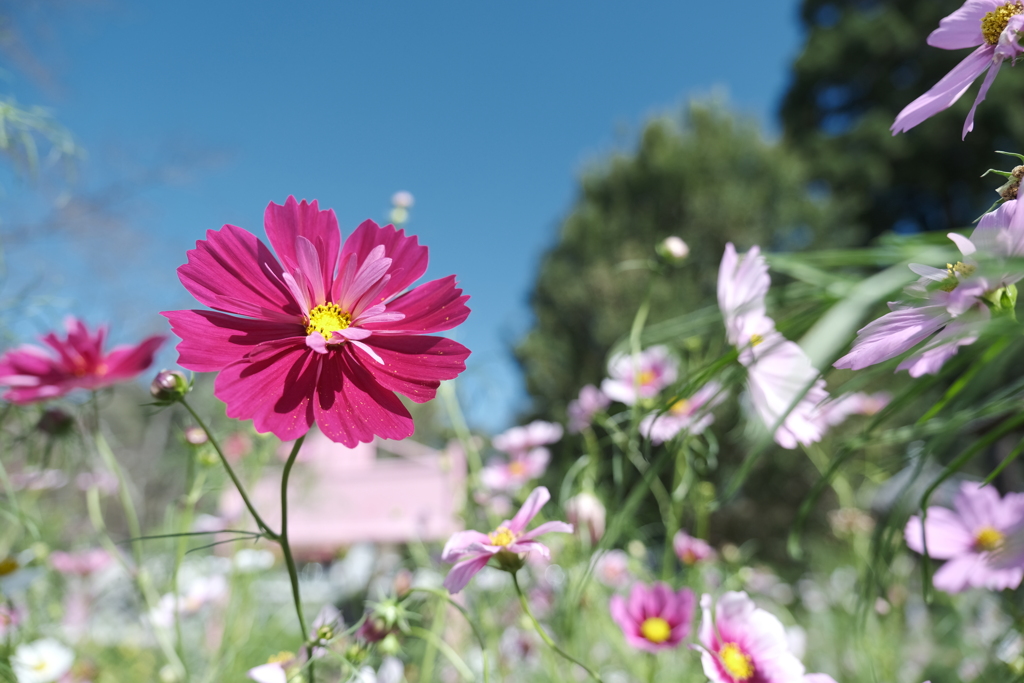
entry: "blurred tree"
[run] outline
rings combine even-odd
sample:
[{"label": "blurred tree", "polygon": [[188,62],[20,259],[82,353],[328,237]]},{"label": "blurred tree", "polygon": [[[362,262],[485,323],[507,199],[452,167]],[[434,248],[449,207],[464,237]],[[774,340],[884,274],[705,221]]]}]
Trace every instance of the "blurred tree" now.
[{"label": "blurred tree", "polygon": [[989,167],[1010,168],[1013,162],[992,152],[996,150],[1020,150],[1024,144],[1024,118],[1015,110],[1024,95],[1024,72],[1004,67],[986,100],[978,109],[974,131],[961,143],[961,128],[981,80],[969,89],[957,104],[906,133],[893,137],[888,129],[901,109],[934,85],[970,51],[948,51],[927,46],[926,39],[942,18],[961,6],[961,0],[804,0],[800,15],[808,33],[805,48],[794,64],[792,82],[780,110],[786,141],[806,157],[814,177],[847,206],[855,223],[871,237],[887,231],[946,230],[966,226],[994,201],[999,179],[979,180],[978,176]]},{"label": "blurred tree", "polygon": [[[655,323],[714,302],[718,265],[726,242],[733,241],[741,250],[758,243],[768,248],[787,250],[841,244],[854,238],[836,227],[842,224],[831,203],[807,192],[806,169],[796,155],[776,144],[765,141],[754,122],[731,114],[721,102],[692,103],[677,123],[666,118],[652,121],[644,129],[635,154],[621,154],[583,175],[579,199],[561,227],[559,243],[545,255],[530,299],[537,323],[515,349],[537,412],[550,418],[564,418],[565,407],[583,384],[598,382],[605,376],[606,356],[614,343],[628,333],[636,313],[650,288],[651,304],[648,322]],[[655,257],[655,245],[669,235],[679,235],[691,248],[687,263],[663,276],[654,277],[644,262]]]}]

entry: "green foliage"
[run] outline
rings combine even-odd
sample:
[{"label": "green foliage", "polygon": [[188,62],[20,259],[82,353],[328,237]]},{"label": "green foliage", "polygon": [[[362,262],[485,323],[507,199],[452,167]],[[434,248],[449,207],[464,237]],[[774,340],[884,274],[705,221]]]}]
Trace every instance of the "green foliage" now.
[{"label": "green foliage", "polygon": [[948,51],[927,46],[926,38],[942,18],[961,6],[962,0],[804,0],[801,16],[807,32],[807,45],[794,64],[791,84],[780,111],[786,141],[804,155],[816,180],[821,180],[869,237],[897,228],[904,230],[945,230],[969,225],[995,198],[996,183],[976,180],[988,167],[1007,165],[993,150],[1017,150],[1024,139],[1024,120],[1017,112],[1024,93],[1024,72],[1004,66],[976,117],[974,131],[961,143],[961,129],[979,84],[974,85],[950,110],[938,114],[907,133],[893,137],[888,129],[901,109],[928,90],[968,54],[968,50]]},{"label": "green foliage", "polygon": [[[725,243],[732,240],[741,250],[755,244],[788,250],[845,243],[854,237],[838,228],[842,223],[832,205],[807,193],[806,169],[796,155],[764,139],[752,121],[731,114],[721,102],[691,103],[680,122],[657,118],[645,127],[635,153],[618,155],[584,175],[577,203],[562,225],[558,244],[544,257],[531,299],[537,323],[515,349],[537,412],[558,418],[583,384],[603,378],[607,353],[614,343],[628,333],[638,307],[650,292],[649,323],[656,323],[714,302],[717,268]],[[688,262],[659,278],[646,266],[655,255],[655,244],[669,235],[679,235],[690,247]]]}]

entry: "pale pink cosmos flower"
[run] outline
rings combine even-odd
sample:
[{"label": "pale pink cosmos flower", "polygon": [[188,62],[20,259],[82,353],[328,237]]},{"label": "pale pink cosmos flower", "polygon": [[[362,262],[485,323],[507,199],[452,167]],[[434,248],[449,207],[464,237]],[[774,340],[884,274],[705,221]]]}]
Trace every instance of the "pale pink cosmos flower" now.
[{"label": "pale pink cosmos flower", "polygon": [[526,453],[536,448],[556,442],[562,438],[563,429],[560,424],[537,420],[527,425],[514,427],[492,438],[492,446],[498,450],[513,455]]},{"label": "pale pink cosmos flower", "polygon": [[923,526],[920,516],[912,516],[906,525],[905,536],[908,547],[919,553],[924,553],[924,538],[927,537],[927,549],[930,557],[948,561],[934,574],[933,583],[937,589],[951,593],[958,593],[972,587],[999,590],[1018,587],[1024,577],[1024,569],[1021,565],[1005,566],[998,556],[1006,538],[1024,518],[1024,494],[1010,493],[1001,499],[996,489],[973,482],[964,482],[954,500],[954,510],[941,507],[929,507]]},{"label": "pale pink cosmos flower", "polygon": [[948,50],[976,48],[933,87],[902,110],[891,127],[893,134],[906,131],[955,103],[981,74],[988,72],[963,126],[962,138],[973,129],[975,111],[986,95],[1004,61],[1008,59],[1014,62],[1024,49],[1019,43],[1020,32],[1024,27],[1024,4],[1018,0],[967,0],[958,10],[940,21],[940,26],[929,35],[927,41],[930,46]]},{"label": "pale pink cosmos flower", "polygon": [[2,398],[17,404],[26,404],[57,398],[77,389],[95,390],[133,379],[151,365],[155,353],[167,337],[161,335],[151,336],[137,345],[121,345],[106,353],[102,350],[108,329],[102,325],[94,333],[89,331],[83,322],[69,315],[65,320],[67,336],[62,339],[52,332],[40,337],[48,349],[33,345],[23,345],[10,350],[0,356],[0,387],[7,387]]},{"label": "pale pink cosmos flower", "polygon": [[801,348],[775,330],[774,321],[766,315],[765,299],[770,285],[767,262],[756,245],[740,259],[732,243],[727,243],[720,267],[718,281],[718,301],[723,315],[728,341],[739,350],[738,361],[747,368],[747,390],[753,410],[768,428],[775,426],[774,440],[784,448],[794,448],[799,444],[807,445],[820,440],[824,431],[814,418],[816,406],[828,398],[824,381]]},{"label": "pale pink cosmos flower", "polygon": [[590,425],[595,414],[607,408],[611,400],[595,386],[589,384],[580,389],[578,398],[570,402],[567,407],[568,417],[568,432],[577,434]]},{"label": "pale pink cosmos flower", "polygon": [[843,423],[849,417],[853,415],[875,415],[891,401],[891,395],[887,392],[877,392],[873,394],[862,392],[855,392],[828,399],[817,407],[817,418],[826,426],[833,427]]},{"label": "pale pink cosmos flower", "polygon": [[10,474],[10,481],[13,488],[17,490],[30,490],[34,491],[53,490],[64,487],[69,481],[67,474],[60,470],[51,468],[39,471],[18,472]]},{"label": "pale pink cosmos flower", "polygon": [[573,526],[564,522],[554,521],[546,522],[530,531],[526,531],[526,527],[550,498],[550,493],[546,487],[538,487],[531,492],[522,507],[512,519],[503,521],[493,533],[487,534],[470,530],[458,532],[449,539],[442,552],[442,561],[455,564],[444,581],[444,587],[454,594],[462,590],[475,575],[494,558],[503,552],[517,557],[527,553],[535,552],[546,558],[550,556],[550,550],[535,538],[541,535],[552,532],[573,533]]},{"label": "pale pink cosmos flower", "polygon": [[714,549],[704,540],[690,536],[685,532],[681,530],[675,534],[673,541],[673,547],[678,558],[686,565],[694,565],[700,562],[713,559],[716,555]]},{"label": "pale pink cosmos flower", "polygon": [[[1024,211],[1017,211],[1019,200],[1011,200],[982,217],[970,240],[954,232],[948,235],[961,251],[964,260],[941,269],[919,264],[911,264],[911,269],[921,278],[904,290],[909,302],[889,302],[891,311],[862,328],[850,352],[835,363],[835,367],[857,370],[891,359],[926,341],[922,348],[899,364],[897,371],[906,369],[912,377],[937,373],[948,359],[955,355],[961,346],[972,344],[991,316],[986,296],[1020,280],[1024,273],[1009,271],[1003,260],[1024,255]],[[984,258],[980,262],[974,258],[975,253]]]},{"label": "pale pink cosmos flower", "polygon": [[775,616],[757,607],[745,592],[727,592],[716,603],[712,617],[712,597],[706,593],[700,601],[703,614],[699,637],[703,670],[712,683],[827,683],[833,679],[825,674],[806,674],[802,663],[790,650],[785,628]]},{"label": "pale pink cosmos flower", "polygon": [[678,399],[665,411],[656,411],[648,414],[641,421],[639,427],[640,433],[657,445],[670,440],[683,430],[687,430],[690,434],[699,435],[714,422],[714,415],[709,411],[725,400],[726,396],[720,383],[712,381],[704,385],[688,399]]},{"label": "pale pink cosmos flower", "polygon": [[693,591],[686,587],[674,592],[666,583],[659,582],[650,586],[640,583],[633,584],[628,600],[619,595],[612,596],[610,603],[611,616],[622,630],[629,645],[652,653],[676,647],[689,635],[692,626],[695,603]]},{"label": "pale pink cosmos flower", "polygon": [[641,399],[653,398],[663,389],[676,381],[678,373],[678,361],[666,346],[656,345],[643,350],[635,358],[630,354],[616,354],[609,360],[608,367],[609,378],[602,381],[601,390],[608,398],[631,406]]},{"label": "pale pink cosmos flower", "polygon": [[488,463],[480,471],[481,484],[491,491],[516,491],[530,481],[538,478],[544,474],[550,459],[550,452],[545,448],[534,448],[527,452],[514,455],[506,460],[497,458],[489,459]]},{"label": "pale pink cosmos flower", "polygon": [[286,442],[306,434],[314,422],[331,440],[351,447],[374,438],[404,439],[413,433],[413,420],[394,392],[402,393],[417,403],[433,399],[441,380],[452,379],[464,370],[469,350],[450,339],[427,335],[453,328],[469,316],[466,300],[452,275],[405,291],[426,272],[428,251],[401,230],[365,221],[343,242],[334,212],[289,196],[284,205],[269,204],[265,216],[265,229],[278,258],[253,234],[231,225],[207,233],[177,271],[183,284],[201,303],[217,310],[165,311],[179,342],[180,365],[196,372],[217,372],[213,393],[227,404],[228,417],[253,420],[257,432],[271,432]]},{"label": "pale pink cosmos flower", "polygon": [[53,551],[49,556],[49,560],[52,567],[61,574],[83,576],[87,576],[103,569],[110,565],[113,559],[107,551],[101,548],[94,548],[75,552]]},{"label": "pale pink cosmos flower", "polygon": [[609,587],[614,588],[621,588],[633,578],[629,568],[629,556],[623,550],[613,549],[601,554],[594,563],[594,575],[600,582]]},{"label": "pale pink cosmos flower", "polygon": [[250,669],[247,673],[248,678],[259,683],[288,683],[288,669],[295,667],[301,662],[292,652],[282,652],[269,658],[268,663]]}]

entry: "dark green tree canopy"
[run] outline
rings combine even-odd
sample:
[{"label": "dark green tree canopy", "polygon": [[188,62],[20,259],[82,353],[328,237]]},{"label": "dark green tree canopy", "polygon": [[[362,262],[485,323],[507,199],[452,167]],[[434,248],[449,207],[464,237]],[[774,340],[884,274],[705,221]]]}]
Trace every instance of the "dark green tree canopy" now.
[{"label": "dark green tree canopy", "polygon": [[1024,118],[1019,107],[1024,98],[1024,70],[1004,65],[985,102],[978,109],[973,132],[961,142],[961,129],[981,79],[952,107],[906,133],[893,137],[888,129],[900,110],[934,85],[971,50],[948,51],[927,46],[925,40],[941,19],[960,7],[962,0],[804,0],[801,16],[807,31],[807,44],[793,66],[792,81],[780,110],[786,141],[803,154],[814,174],[838,199],[851,208],[854,220],[870,237],[888,231],[946,230],[966,226],[994,201],[998,180],[978,180],[982,172],[991,167],[1008,168],[1014,165],[993,150],[1024,150]]},{"label": "dark green tree canopy", "polygon": [[[831,204],[808,193],[806,169],[797,156],[776,144],[765,141],[754,122],[731,115],[721,103],[692,104],[679,121],[658,119],[645,126],[635,153],[618,155],[583,176],[579,198],[561,227],[559,243],[544,256],[531,299],[537,323],[515,349],[538,412],[555,417],[564,415],[565,407],[585,383],[599,382],[605,375],[606,356],[615,342],[627,334],[640,304],[651,289],[650,322],[654,323],[714,303],[718,265],[726,242],[733,241],[741,250],[758,243],[769,249],[795,249],[843,241]],[[688,261],[665,277],[654,278],[642,262],[655,256],[655,245],[670,234],[682,237],[691,249]]]}]

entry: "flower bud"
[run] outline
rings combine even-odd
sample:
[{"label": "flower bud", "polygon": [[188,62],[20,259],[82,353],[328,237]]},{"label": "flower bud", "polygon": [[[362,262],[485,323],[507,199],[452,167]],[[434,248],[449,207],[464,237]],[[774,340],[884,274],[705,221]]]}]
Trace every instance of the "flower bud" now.
[{"label": "flower bud", "polygon": [[392,633],[389,634],[379,643],[378,648],[382,654],[389,655],[397,655],[401,650],[400,642],[396,634]]},{"label": "flower bud", "polygon": [[36,425],[37,429],[47,435],[55,437],[64,436],[68,434],[73,430],[74,424],[74,420],[72,416],[64,411],[56,408],[51,408],[44,411]]},{"label": "flower bud", "polygon": [[414,204],[414,198],[412,194],[407,191],[399,191],[394,193],[391,200],[394,207],[406,209],[411,208]]},{"label": "flower bud", "polygon": [[606,509],[600,500],[592,493],[584,491],[567,501],[565,508],[568,521],[573,525],[579,534],[588,533],[592,544],[596,544],[604,534],[606,519]]},{"label": "flower bud", "polygon": [[179,371],[173,371],[164,369],[159,372],[151,384],[150,390],[152,395],[158,402],[170,404],[179,401],[189,391],[189,383],[187,378]]},{"label": "flower bud", "polygon": [[656,250],[659,255],[668,262],[676,264],[681,262],[686,259],[690,251],[688,246],[679,236],[669,236],[657,245]]},{"label": "flower bud", "polygon": [[205,430],[197,426],[190,426],[184,430],[184,439],[189,445],[196,446],[200,446],[206,444],[208,441],[208,436]]}]

